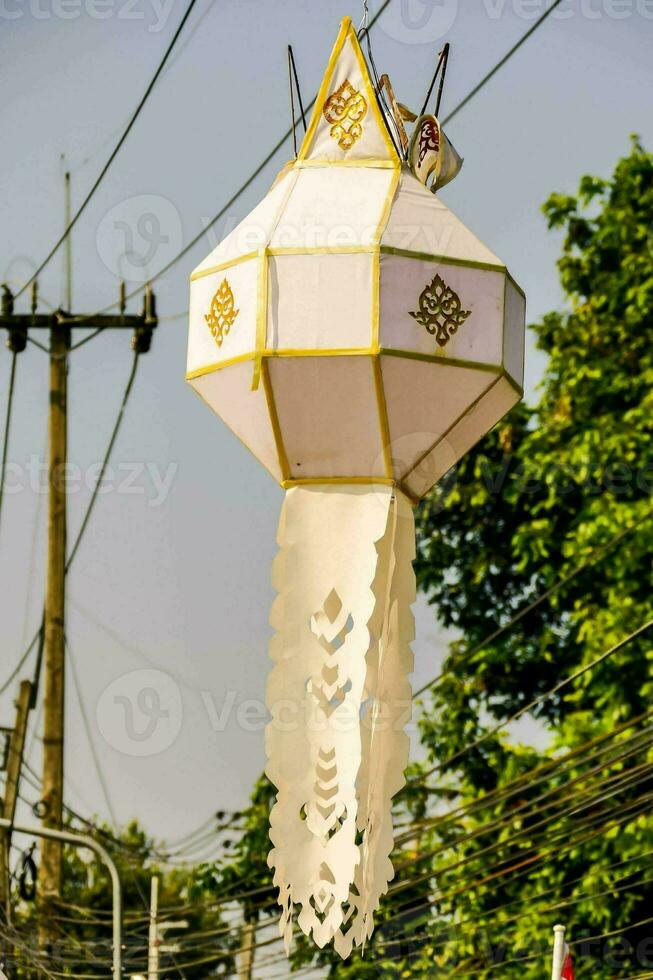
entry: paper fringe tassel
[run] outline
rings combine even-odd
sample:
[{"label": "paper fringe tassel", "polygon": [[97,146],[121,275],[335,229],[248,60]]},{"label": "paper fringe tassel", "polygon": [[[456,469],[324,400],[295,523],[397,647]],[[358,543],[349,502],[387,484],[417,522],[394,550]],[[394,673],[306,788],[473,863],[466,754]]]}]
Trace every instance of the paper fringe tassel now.
[{"label": "paper fringe tassel", "polygon": [[273,582],[277,593],[270,620],[276,631],[270,651],[274,664],[268,683],[268,705],[272,718],[266,732],[267,774],[279,791],[271,815],[270,835],[273,847],[268,858],[282,909],[280,929],[288,953],[292,936],[293,911],[298,907],[298,925],[321,948],[331,941],[343,959],[369,939],[373,930],[373,915],[394,874],[390,856],[393,846],[391,800],[403,785],[410,743],[404,728],[411,715],[411,689],[413,621],[415,536],[412,508],[406,497],[390,487],[326,486],[289,489],[283,506],[278,533],[279,552],[273,566]]}]

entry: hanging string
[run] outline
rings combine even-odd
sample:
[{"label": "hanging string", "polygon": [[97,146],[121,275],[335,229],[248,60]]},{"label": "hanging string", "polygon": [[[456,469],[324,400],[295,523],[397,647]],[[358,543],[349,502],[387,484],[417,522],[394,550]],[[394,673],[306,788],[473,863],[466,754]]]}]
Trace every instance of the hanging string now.
[{"label": "hanging string", "polygon": [[434,87],[439,75],[440,75],[440,81],[435,112],[436,118],[439,118],[439,114],[448,62],[450,45],[448,41],[439,53],[438,61],[435,72],[421,110],[420,115],[424,115]]},{"label": "hanging string", "polygon": [[296,127],[295,117],[294,94],[292,71],[291,46],[288,44],[288,65],[289,87],[290,97],[291,119],[291,124],[293,147],[294,156],[297,160],[297,150]]},{"label": "hanging string", "polygon": [[366,39],[369,66],[371,71],[378,105],[387,124],[388,132],[399,157],[404,160],[404,155],[401,146],[401,139],[395,118],[387,102],[373,54],[369,29],[366,24],[368,9],[365,1],[365,13],[358,35],[359,41]]},{"label": "hanging string", "polygon": [[363,0],[363,17],[359,26],[358,32],[359,36],[363,31],[367,31],[369,23],[369,9],[368,0]]},{"label": "hanging string", "polygon": [[298,74],[292,45],[289,45],[288,48],[290,64],[291,69],[298,100],[304,132],[305,134],[307,130],[306,116],[304,108]]}]

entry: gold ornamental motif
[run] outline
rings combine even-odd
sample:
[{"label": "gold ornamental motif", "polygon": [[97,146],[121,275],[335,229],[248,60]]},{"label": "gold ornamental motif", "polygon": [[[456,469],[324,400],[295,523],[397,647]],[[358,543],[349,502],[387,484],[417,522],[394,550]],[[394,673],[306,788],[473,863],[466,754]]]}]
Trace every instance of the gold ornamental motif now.
[{"label": "gold ornamental motif", "polygon": [[438,345],[444,347],[448,341],[471,314],[471,310],[463,310],[460,298],[444,281],[437,273],[433,280],[424,289],[419,298],[419,311],[408,314],[423,325],[430,334],[434,335]]},{"label": "gold ornamental motif", "polygon": [[323,111],[324,117],[331,125],[330,134],[332,138],[336,140],[340,148],[346,152],[352,148],[357,140],[362,136],[362,121],[366,115],[368,107],[365,99],[361,92],[356,90],[348,79],[325,101]]},{"label": "gold ornamental motif", "polygon": [[231,287],[225,277],[212,299],[209,313],[204,317],[219,348],[221,346],[225,337],[229,332],[239,313],[239,309],[235,309],[235,300]]}]

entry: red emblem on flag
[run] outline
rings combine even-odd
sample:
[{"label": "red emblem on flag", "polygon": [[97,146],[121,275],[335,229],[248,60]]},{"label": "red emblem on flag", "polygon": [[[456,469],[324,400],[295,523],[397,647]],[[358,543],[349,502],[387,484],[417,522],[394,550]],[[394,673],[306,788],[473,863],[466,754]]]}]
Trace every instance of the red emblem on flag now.
[{"label": "red emblem on flag", "polygon": [[575,980],[575,976],[572,956],[568,946],[565,943],[565,955],[561,977],[561,980]]}]

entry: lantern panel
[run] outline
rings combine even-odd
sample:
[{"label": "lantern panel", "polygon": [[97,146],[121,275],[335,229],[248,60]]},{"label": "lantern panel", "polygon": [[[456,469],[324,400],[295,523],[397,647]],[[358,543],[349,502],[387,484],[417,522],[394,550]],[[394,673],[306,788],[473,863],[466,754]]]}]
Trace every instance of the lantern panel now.
[{"label": "lantern panel", "polygon": [[420,498],[439,480],[521,399],[521,394],[505,376],[499,376],[485,393],[460,420],[437,444],[431,452],[418,463],[414,470],[405,477],[403,482],[409,492]]},{"label": "lantern panel", "polygon": [[284,203],[292,186],[294,173],[281,174],[277,182],[263,199],[196,268],[192,274],[191,279],[199,273],[225,264],[250,253],[258,251],[266,246],[282,212]]},{"label": "lantern panel", "polygon": [[350,254],[289,255],[271,256],[269,262],[269,290],[267,344],[268,349],[369,349],[371,344],[372,324],[372,293],[373,257],[369,254]]},{"label": "lantern panel", "polygon": [[269,357],[270,379],[277,415],[291,479],[386,477],[379,412],[372,359],[366,356],[309,357]]},{"label": "lantern panel", "polygon": [[508,274],[506,280],[506,285],[504,323],[504,368],[520,388],[523,386],[525,333],[524,327],[526,311],[526,301],[523,293]]},{"label": "lantern panel", "polygon": [[283,480],[276,437],[271,421],[268,402],[269,394],[266,384],[262,384],[257,391],[251,391],[252,361],[243,361],[192,379],[190,383],[202,398],[265,467],[279,483]]},{"label": "lantern panel", "polygon": [[498,366],[502,363],[504,273],[383,254],[380,263],[380,347],[412,351],[421,354]]},{"label": "lantern panel", "polygon": [[347,248],[378,243],[387,200],[396,179],[393,170],[381,169],[334,167],[309,168],[298,171],[297,178],[270,242],[271,248]]},{"label": "lantern panel", "polygon": [[500,259],[469,230],[463,223],[440,199],[432,193],[409,171],[403,169],[398,190],[393,202],[392,209],[381,240],[382,248],[396,249],[454,260],[487,265],[501,269],[505,267]]},{"label": "lantern panel", "polygon": [[456,424],[461,417],[495,382],[497,375],[493,372],[448,365],[444,362],[432,363],[401,357],[382,355],[381,360],[384,393],[390,434],[394,476],[401,481],[449,430]]},{"label": "lantern panel", "polygon": [[257,291],[258,258],[246,261],[195,279],[192,284],[190,301],[188,359],[187,369],[190,374],[210,366],[223,363],[254,350],[256,339]]}]

